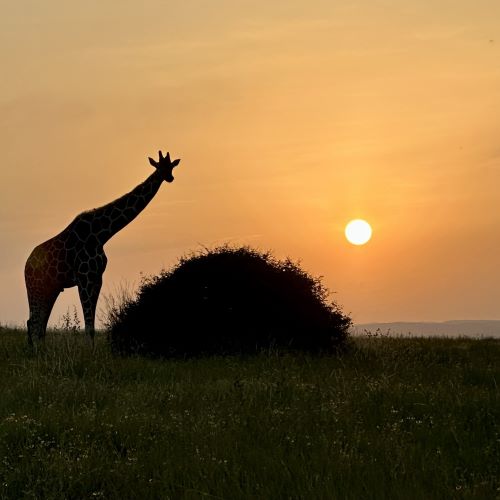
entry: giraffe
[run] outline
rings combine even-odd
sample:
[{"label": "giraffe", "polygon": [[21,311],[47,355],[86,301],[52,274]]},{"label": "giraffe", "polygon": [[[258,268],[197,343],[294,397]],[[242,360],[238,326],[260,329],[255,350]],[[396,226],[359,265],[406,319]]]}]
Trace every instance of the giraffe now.
[{"label": "giraffe", "polygon": [[104,206],[81,213],[60,233],[34,248],[27,260],[25,268],[25,277],[29,306],[29,318],[27,322],[28,345],[33,346],[33,337],[40,341],[44,339],[48,320],[54,304],[60,292],[67,288],[77,286],[84,316],[86,334],[93,344],[95,329],[95,311],[102,283],[102,276],[108,263],[103,247],[108,240],[132,221],[148,204],[158,191],[163,181],[170,183],[174,180],[172,169],[179,164],[180,159],[171,161],[169,152],[165,158],[159,150],[159,161],[148,158],[155,170],[149,177],[130,192]]}]

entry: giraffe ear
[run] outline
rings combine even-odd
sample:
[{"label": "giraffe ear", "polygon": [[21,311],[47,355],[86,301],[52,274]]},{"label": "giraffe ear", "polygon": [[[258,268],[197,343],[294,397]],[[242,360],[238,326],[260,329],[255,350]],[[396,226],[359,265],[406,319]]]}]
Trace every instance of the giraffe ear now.
[{"label": "giraffe ear", "polygon": [[171,163],[172,168],[178,165],[180,161],[180,159],[177,159],[172,162]]},{"label": "giraffe ear", "polygon": [[156,168],[158,168],[158,164],[155,160],[150,157],[148,157],[148,159],[151,165],[155,167]]}]

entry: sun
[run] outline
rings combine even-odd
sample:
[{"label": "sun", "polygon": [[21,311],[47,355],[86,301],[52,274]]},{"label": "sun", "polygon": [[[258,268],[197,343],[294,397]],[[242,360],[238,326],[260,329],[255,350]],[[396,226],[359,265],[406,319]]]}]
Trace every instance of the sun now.
[{"label": "sun", "polygon": [[372,229],[368,222],[362,219],[356,219],[351,221],[346,225],[345,230],[345,235],[347,240],[351,243],[355,245],[363,245],[368,242],[371,238],[372,234]]}]

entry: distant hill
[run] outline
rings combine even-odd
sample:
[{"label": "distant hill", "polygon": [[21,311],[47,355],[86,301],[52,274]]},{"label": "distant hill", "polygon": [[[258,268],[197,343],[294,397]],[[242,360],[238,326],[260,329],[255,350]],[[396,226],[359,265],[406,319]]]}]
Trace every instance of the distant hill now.
[{"label": "distant hill", "polygon": [[442,336],[457,337],[461,336],[472,337],[491,337],[500,338],[500,320],[453,320],[442,322],[401,322],[375,323],[355,324],[350,331],[355,335],[363,335],[365,330],[374,333],[379,329],[382,334],[397,335],[424,336]]}]

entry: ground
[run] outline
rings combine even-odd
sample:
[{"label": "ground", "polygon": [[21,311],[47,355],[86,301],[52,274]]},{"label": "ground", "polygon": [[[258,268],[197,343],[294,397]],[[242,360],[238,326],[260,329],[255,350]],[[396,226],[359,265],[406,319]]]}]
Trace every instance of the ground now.
[{"label": "ground", "polygon": [[500,496],[500,342],[495,340],[380,338],[356,338],[349,348],[343,355],[328,357],[266,353],[248,358],[228,357],[170,361],[112,357],[101,334],[94,354],[77,333],[49,332],[45,349],[34,356],[25,346],[25,332],[3,329],[0,336],[0,498],[119,498],[228,498],[315,498],[368,499],[496,498]]}]

